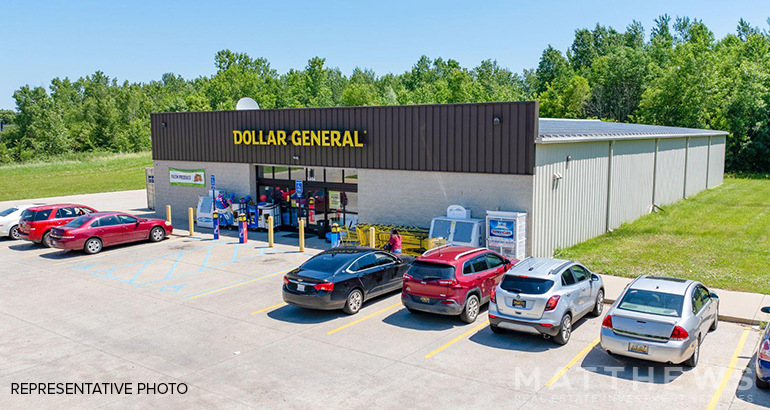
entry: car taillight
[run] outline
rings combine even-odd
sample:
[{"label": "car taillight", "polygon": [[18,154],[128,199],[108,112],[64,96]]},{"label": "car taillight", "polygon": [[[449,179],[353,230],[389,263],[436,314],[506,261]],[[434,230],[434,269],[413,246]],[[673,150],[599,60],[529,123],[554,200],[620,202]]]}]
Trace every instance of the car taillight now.
[{"label": "car taillight", "polygon": [[491,292],[490,299],[490,300],[492,303],[496,303],[496,288],[493,288]]},{"label": "car taillight", "polygon": [[319,283],[315,285],[314,286],[315,289],[319,291],[327,291],[331,292],[332,291],[334,287],[334,283],[329,283],[325,282],[323,283]]},{"label": "car taillight", "polygon": [[410,281],[414,278],[410,275],[405,273],[404,275],[403,273],[403,280],[406,281]]},{"label": "car taillight", "polygon": [[675,326],[671,334],[670,339],[670,340],[679,341],[686,340],[689,336],[688,332],[681,327],[679,326]]},{"label": "car taillight", "polygon": [[612,330],[613,328],[612,320],[612,316],[608,315],[603,319],[602,326],[603,328]]},{"label": "car taillight", "polygon": [[764,340],[761,345],[759,351],[758,355],[759,359],[766,361],[770,361],[770,340]]},{"label": "car taillight", "polygon": [[288,284],[289,282],[289,280],[287,276],[284,276],[283,279],[284,284]]},{"label": "car taillight", "polygon": [[557,307],[560,297],[559,295],[555,295],[548,299],[544,311],[549,311],[553,310]]},{"label": "car taillight", "polygon": [[454,286],[458,284],[458,281],[455,279],[448,280],[442,279],[443,280],[439,280],[436,282],[440,285],[449,286]]}]

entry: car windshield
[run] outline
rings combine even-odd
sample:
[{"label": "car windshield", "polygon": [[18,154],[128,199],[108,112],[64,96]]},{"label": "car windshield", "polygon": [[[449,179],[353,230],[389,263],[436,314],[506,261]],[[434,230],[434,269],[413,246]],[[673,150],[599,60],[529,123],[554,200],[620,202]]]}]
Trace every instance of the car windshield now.
[{"label": "car windshield", "polygon": [[93,219],[93,217],[88,215],[84,215],[76,218],[71,221],[65,225],[63,225],[67,228],[79,228]]},{"label": "car windshield", "polygon": [[439,264],[416,261],[411,266],[406,273],[410,275],[415,279],[422,280],[430,280],[451,279],[455,279],[455,266]]},{"label": "car windshield", "polygon": [[545,293],[553,287],[554,281],[547,279],[526,277],[510,275],[505,275],[501,284],[501,288],[509,292],[533,295],[540,295]]},{"label": "car windshield", "polygon": [[621,309],[635,312],[652,314],[671,317],[680,317],[681,315],[684,298],[682,295],[636,289],[630,289],[623,298],[618,306]]},{"label": "car windshield", "polygon": [[0,211],[0,217],[4,217],[9,215],[18,209],[19,208],[13,207]]},{"label": "car windshield", "polygon": [[337,271],[348,262],[352,259],[350,254],[336,253],[323,253],[314,257],[301,265],[301,269],[332,273]]}]

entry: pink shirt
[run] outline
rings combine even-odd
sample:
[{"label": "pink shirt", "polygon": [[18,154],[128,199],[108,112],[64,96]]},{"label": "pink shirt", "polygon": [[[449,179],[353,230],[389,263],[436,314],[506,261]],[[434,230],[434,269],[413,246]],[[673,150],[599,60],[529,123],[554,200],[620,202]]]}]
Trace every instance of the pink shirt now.
[{"label": "pink shirt", "polygon": [[395,235],[390,237],[389,243],[391,246],[391,250],[402,249],[402,237],[399,235]]}]

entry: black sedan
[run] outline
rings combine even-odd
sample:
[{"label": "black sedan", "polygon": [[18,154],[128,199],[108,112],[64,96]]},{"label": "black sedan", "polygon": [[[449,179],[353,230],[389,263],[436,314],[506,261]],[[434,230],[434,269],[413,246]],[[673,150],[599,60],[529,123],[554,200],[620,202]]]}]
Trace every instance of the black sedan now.
[{"label": "black sedan", "polygon": [[327,310],[340,309],[349,314],[356,314],[360,309],[364,301],[382,294],[401,289],[403,273],[407,270],[411,257],[401,257],[382,250],[360,247],[343,247],[333,249],[320,253],[289,273],[284,277],[283,298],[287,304],[307,308]]}]

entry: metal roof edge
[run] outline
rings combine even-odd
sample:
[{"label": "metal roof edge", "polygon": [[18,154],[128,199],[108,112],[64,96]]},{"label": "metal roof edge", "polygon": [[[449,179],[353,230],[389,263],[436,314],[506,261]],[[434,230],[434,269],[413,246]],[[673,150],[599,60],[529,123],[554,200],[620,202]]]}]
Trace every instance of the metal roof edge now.
[{"label": "metal roof edge", "polygon": [[708,130],[704,132],[700,132],[664,134],[622,134],[600,135],[585,135],[577,136],[555,135],[540,135],[535,140],[535,144],[553,144],[564,143],[587,142],[602,141],[625,140],[642,140],[647,139],[670,138],[700,137],[727,136],[729,132],[715,130],[713,131]]}]

